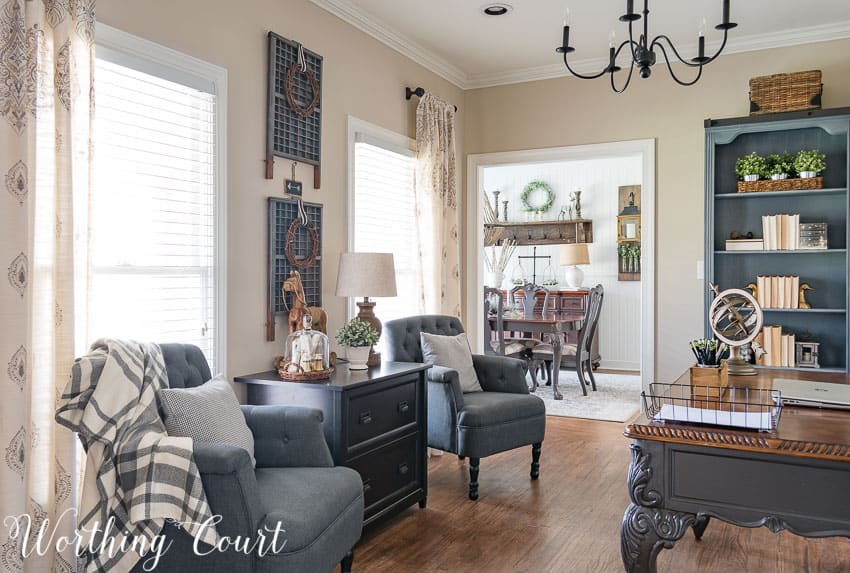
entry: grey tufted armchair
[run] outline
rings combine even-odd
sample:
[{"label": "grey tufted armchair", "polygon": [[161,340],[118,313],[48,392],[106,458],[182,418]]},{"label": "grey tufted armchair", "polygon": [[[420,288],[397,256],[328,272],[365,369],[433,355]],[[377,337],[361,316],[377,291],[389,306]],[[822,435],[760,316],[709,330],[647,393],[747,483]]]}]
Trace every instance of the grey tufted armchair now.
[{"label": "grey tufted armchair", "polygon": [[[545,430],[545,405],[539,397],[530,395],[526,381],[526,363],[521,360],[499,356],[473,355],[473,364],[483,392],[461,393],[458,371],[437,365],[428,370],[428,446],[469,458],[469,499],[478,499],[478,479],[480,458],[526,445],[532,445],[531,479],[539,477],[539,461]],[[456,317],[438,315],[423,315],[389,321],[383,326],[388,359],[392,361],[423,362],[420,340],[420,332],[442,335],[455,335],[465,332],[461,323]]]},{"label": "grey tufted armchair", "polygon": [[[211,510],[223,519],[216,527],[219,534],[234,539],[258,539],[257,531],[280,523],[286,531],[283,551],[262,556],[252,551],[245,552],[233,549],[200,556],[193,551],[193,539],[181,529],[169,526],[164,531],[171,548],[165,553],[155,571],[203,571],[207,573],[235,573],[291,571],[301,573],[328,573],[341,561],[341,573],[351,572],[354,545],[360,538],[363,520],[363,495],[361,478],[353,469],[335,467],[323,433],[321,411],[287,406],[242,406],[242,411],[255,439],[256,469],[245,450],[232,445],[194,443],[194,456]],[[198,387],[212,377],[202,350],[192,344],[161,344],[170,388]],[[140,560],[130,573],[144,573],[144,560]]]}]

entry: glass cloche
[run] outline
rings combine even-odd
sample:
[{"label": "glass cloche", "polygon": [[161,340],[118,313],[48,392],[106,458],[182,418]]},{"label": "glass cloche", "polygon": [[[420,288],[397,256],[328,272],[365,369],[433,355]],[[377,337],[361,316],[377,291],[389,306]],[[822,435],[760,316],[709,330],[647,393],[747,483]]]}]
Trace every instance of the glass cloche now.
[{"label": "glass cloche", "polygon": [[295,378],[307,377],[312,378],[318,378],[322,374],[330,374],[329,351],[329,340],[325,334],[312,328],[312,317],[309,313],[305,313],[302,324],[303,328],[288,335],[285,350],[284,363],[281,369],[281,375],[288,374]]}]

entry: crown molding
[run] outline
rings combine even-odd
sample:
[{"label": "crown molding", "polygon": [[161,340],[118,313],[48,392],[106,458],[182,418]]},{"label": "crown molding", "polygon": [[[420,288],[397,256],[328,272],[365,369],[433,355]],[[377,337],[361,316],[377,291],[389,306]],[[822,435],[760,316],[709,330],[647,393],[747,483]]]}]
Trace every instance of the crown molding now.
[{"label": "crown molding", "polygon": [[364,11],[349,0],[309,0],[314,4],[374,38],[403,55],[462,89],[466,89],[467,74],[455,65],[442,58],[423,46],[393,30],[380,20]]},{"label": "crown molding", "polygon": [[[393,30],[383,22],[363,10],[350,0],[309,0],[314,4],[348,23],[460,88],[466,90],[557,78],[570,75],[562,62],[527,68],[480,74],[467,74],[463,70],[414,41]],[[850,20],[821,25],[791,29],[775,33],[730,37],[723,55],[850,38]],[[571,66],[580,73],[589,73],[601,70],[607,63],[607,58],[593,58],[571,62]],[[680,46],[680,51],[687,53],[696,52],[696,43]],[[707,52],[718,49],[719,41],[707,43]]]},{"label": "crown molding", "polygon": [[[792,29],[780,32],[729,38],[723,55],[779,48],[841,39],[850,38],[850,21],[843,21],[823,25]],[[571,76],[562,63],[484,74],[472,74],[467,76],[465,89],[475,89]],[[569,64],[579,73],[590,73],[599,72],[608,62],[606,57],[572,61]],[[697,49],[696,43],[677,46],[681,53],[694,53]],[[707,42],[706,52],[710,53],[721,45],[719,40]]]}]

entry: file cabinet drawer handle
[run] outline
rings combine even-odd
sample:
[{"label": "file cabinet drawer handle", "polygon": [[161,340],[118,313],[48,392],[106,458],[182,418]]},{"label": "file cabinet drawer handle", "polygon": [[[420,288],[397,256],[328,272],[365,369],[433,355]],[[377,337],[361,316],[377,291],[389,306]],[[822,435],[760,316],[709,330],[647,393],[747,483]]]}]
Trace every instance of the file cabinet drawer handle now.
[{"label": "file cabinet drawer handle", "polygon": [[399,413],[404,414],[408,412],[410,408],[408,401],[405,400],[400,402],[399,401],[398,408]]},{"label": "file cabinet drawer handle", "polygon": [[399,474],[401,475],[405,475],[409,472],[409,467],[407,463],[403,462],[403,463],[399,464],[398,469]]},{"label": "file cabinet drawer handle", "polygon": [[370,482],[370,480],[367,480],[363,482],[363,492],[366,493],[371,490],[372,486]]},{"label": "file cabinet drawer handle", "polygon": [[364,411],[366,412],[362,412],[359,416],[359,423],[362,424],[370,424],[372,421],[371,411]]}]

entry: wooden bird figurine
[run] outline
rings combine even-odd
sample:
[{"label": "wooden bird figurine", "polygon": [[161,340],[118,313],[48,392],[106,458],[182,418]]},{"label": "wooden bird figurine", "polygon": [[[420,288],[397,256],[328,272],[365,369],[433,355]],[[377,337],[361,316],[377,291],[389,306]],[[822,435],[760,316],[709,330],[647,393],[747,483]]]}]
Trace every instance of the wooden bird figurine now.
[{"label": "wooden bird figurine", "polygon": [[747,284],[745,288],[749,289],[750,290],[753,297],[757,300],[758,300],[758,287],[756,283],[752,283]]},{"label": "wooden bird figurine", "polygon": [[810,290],[816,290],[807,283],[802,283],[799,288],[799,300],[798,309],[812,309],[811,305],[806,301],[805,295],[805,291]]}]

